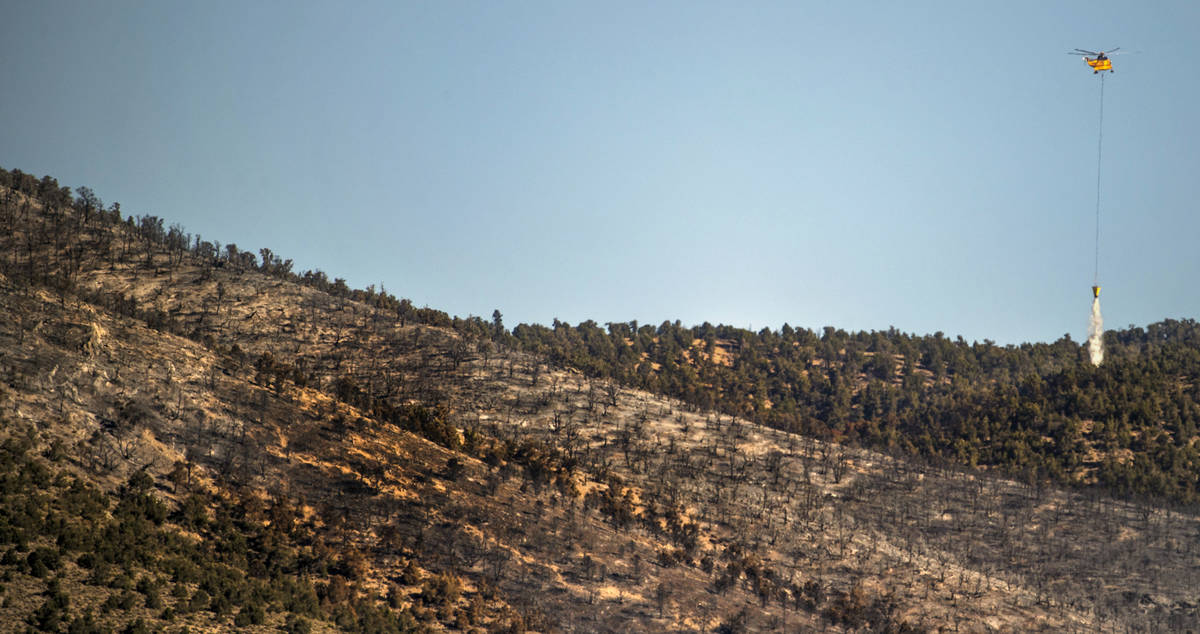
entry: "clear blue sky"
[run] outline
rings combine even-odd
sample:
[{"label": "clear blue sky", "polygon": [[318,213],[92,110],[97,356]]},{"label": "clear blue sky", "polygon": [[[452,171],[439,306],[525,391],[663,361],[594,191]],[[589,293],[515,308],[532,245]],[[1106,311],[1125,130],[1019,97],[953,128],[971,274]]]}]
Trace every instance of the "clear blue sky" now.
[{"label": "clear blue sky", "polygon": [[1200,316],[1200,120],[1199,3],[1193,2],[432,2],[5,2],[0,21],[0,165],[91,187],[106,202],[119,201],[126,214],[154,214],[210,239],[274,252],[358,286],[382,283],[390,293],[461,316],[503,313],[507,322],[674,320],[753,326],[901,330],[1011,343],[1085,337],[1092,282],[1099,83],[1071,49],[1122,47],[1142,53],[1115,58],[1117,72],[1106,79],[1100,277],[1108,327]]}]

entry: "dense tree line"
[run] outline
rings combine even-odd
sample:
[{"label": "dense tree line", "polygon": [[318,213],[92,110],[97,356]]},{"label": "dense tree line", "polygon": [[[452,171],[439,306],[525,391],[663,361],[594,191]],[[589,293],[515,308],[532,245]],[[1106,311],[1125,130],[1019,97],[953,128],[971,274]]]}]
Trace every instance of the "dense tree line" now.
[{"label": "dense tree line", "polygon": [[583,322],[574,327],[556,320],[551,327],[520,324],[511,334],[520,347],[595,376],[679,398],[698,407],[713,408],[780,429],[973,466],[993,466],[1030,479],[1082,484],[1099,482],[1119,493],[1159,496],[1189,503],[1197,501],[1200,452],[1194,443],[1200,411],[1200,326],[1194,320],[1173,320],[1106,333],[1107,361],[1098,368],[1088,364],[1084,348],[1066,336],[1053,343],[1004,346],[946,338],[942,333],[920,336],[895,331],[850,333],[830,327],[819,332],[788,326],[754,332],[729,326],[683,326],[677,321],[653,325]]}]

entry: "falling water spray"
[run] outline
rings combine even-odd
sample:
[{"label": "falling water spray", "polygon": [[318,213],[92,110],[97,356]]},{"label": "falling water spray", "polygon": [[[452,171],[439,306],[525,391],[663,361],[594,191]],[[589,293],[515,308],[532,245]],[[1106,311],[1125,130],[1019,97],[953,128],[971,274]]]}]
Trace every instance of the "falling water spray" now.
[{"label": "falling water spray", "polygon": [[1104,85],[1104,74],[1100,73],[1100,109],[1097,152],[1096,200],[1095,219],[1095,239],[1094,274],[1092,290],[1094,295],[1088,327],[1088,349],[1091,363],[1096,367],[1102,363],[1104,354],[1103,345],[1103,322],[1099,299],[1100,288],[1099,281],[1100,224],[1101,196],[1101,175],[1103,139]]},{"label": "falling water spray", "polygon": [[1094,366],[1098,366],[1102,363],[1104,355],[1103,342],[1103,321],[1098,294],[1099,295],[1100,286],[1093,286],[1094,297],[1091,309],[1088,330],[1088,350],[1091,362]]}]

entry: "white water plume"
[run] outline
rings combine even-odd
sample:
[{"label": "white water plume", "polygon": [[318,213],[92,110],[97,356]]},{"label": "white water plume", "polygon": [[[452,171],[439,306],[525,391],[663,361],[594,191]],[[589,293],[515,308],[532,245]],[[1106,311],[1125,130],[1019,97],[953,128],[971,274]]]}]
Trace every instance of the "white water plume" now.
[{"label": "white water plume", "polygon": [[1098,366],[1102,363],[1104,355],[1103,340],[1103,319],[1101,313],[1099,298],[1095,297],[1092,306],[1088,329],[1088,349],[1091,362],[1094,366]]}]

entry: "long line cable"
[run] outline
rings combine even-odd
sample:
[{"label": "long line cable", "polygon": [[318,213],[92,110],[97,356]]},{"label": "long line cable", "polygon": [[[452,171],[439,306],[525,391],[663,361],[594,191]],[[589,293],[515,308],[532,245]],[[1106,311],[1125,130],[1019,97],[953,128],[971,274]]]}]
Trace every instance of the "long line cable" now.
[{"label": "long line cable", "polygon": [[1100,72],[1100,102],[1097,162],[1096,197],[1095,220],[1095,257],[1093,285],[1098,285],[1098,272],[1100,241],[1101,175],[1103,135],[1104,93],[1104,82],[1105,74]]}]

